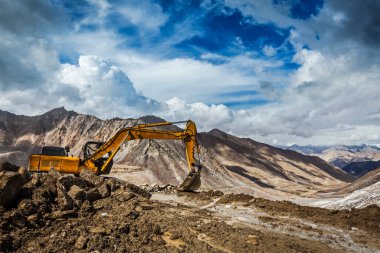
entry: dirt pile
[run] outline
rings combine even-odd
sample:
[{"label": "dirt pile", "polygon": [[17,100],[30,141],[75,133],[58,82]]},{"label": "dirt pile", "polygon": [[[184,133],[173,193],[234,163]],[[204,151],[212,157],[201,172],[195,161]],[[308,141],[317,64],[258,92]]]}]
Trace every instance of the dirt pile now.
[{"label": "dirt pile", "polygon": [[222,198],[218,200],[218,203],[222,204],[226,204],[236,202],[241,202],[249,204],[253,199],[257,199],[252,196],[247,194],[227,194],[223,196],[222,197]]},{"label": "dirt pile", "polygon": [[[112,178],[99,177],[88,171],[83,171],[79,177],[62,175],[53,170],[47,174],[36,174],[30,175],[23,170],[17,172],[1,172],[18,174],[28,179],[6,205],[0,207],[0,252],[348,252],[375,252],[380,246],[378,228],[378,209],[354,210],[350,213],[298,206],[285,201],[277,202],[257,198],[243,194],[224,194],[218,191],[211,191],[195,193],[179,193],[172,186],[144,186],[146,189]],[[350,229],[342,224],[349,221],[349,214],[356,229]],[[341,225],[335,227],[327,226],[335,223]],[[161,196],[163,200],[155,199],[155,196]],[[361,219],[363,224],[358,224]]]},{"label": "dirt pile", "polygon": [[[124,202],[130,205],[125,207],[124,215],[133,220],[139,216],[139,212],[134,209],[136,199],[151,197],[148,192],[134,185],[113,179],[107,179],[95,176],[91,171],[82,170],[80,177],[76,177],[68,175],[60,175],[55,169],[46,174],[35,174],[31,175],[22,169],[18,172],[3,171],[0,175],[0,198],[1,202],[0,211],[1,216],[0,223],[0,251],[16,251],[22,248],[39,252],[40,247],[48,247],[45,243],[50,243],[53,251],[59,251],[57,245],[52,241],[44,242],[38,246],[32,245],[41,241],[35,236],[35,232],[41,229],[47,229],[56,227],[57,223],[66,221],[71,218],[76,219],[85,219],[94,215],[98,209],[106,206],[101,202],[111,199]],[[90,239],[83,235],[76,235],[69,226],[62,238],[73,240],[73,244],[66,244],[67,240],[62,241],[62,250],[66,250],[71,247],[78,249],[86,248],[87,244],[95,250],[100,249],[105,245],[99,245],[99,240]],[[90,230],[99,236],[106,230],[113,230],[117,233],[129,233],[129,224],[122,222],[119,227],[107,228],[101,222],[99,227]],[[24,245],[29,238],[25,234],[29,232],[33,234],[31,245]],[[58,226],[68,227],[65,223]],[[100,216],[107,216],[105,212]],[[83,230],[84,226],[78,226]],[[112,203],[107,203],[108,207]],[[47,235],[55,236],[48,233]]]},{"label": "dirt pile", "polygon": [[330,210],[322,208],[297,205],[289,201],[273,201],[261,198],[255,198],[252,196],[245,194],[227,194],[220,198],[217,203],[222,204],[229,204],[239,202],[243,203],[246,206],[251,206],[266,211],[275,215],[289,215],[306,219],[317,222],[340,227],[347,229],[358,228],[374,233],[380,234],[380,207],[376,205],[371,205],[361,209],[351,208],[353,209],[334,210]]}]

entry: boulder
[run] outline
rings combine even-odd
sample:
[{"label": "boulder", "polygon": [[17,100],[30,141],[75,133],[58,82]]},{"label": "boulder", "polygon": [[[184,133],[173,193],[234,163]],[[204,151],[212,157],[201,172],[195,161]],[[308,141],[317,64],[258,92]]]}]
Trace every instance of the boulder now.
[{"label": "boulder", "polygon": [[92,215],[95,211],[95,209],[91,202],[89,200],[85,200],[82,204],[79,211],[79,215],[82,217],[87,217],[85,216]]},{"label": "boulder", "polygon": [[79,176],[84,179],[88,181],[90,183],[95,186],[99,186],[104,183],[104,178],[102,177],[96,176],[94,172],[88,169],[82,169]]},{"label": "boulder", "polygon": [[78,186],[80,188],[84,189],[91,186],[91,184],[86,180],[84,178],[76,177],[70,175],[66,175],[61,177],[57,180],[65,187],[66,190],[70,190],[70,188],[74,185]]},{"label": "boulder", "polygon": [[19,166],[17,166],[8,162],[4,162],[0,164],[0,171],[4,171],[17,172],[19,168]]},{"label": "boulder", "polygon": [[59,183],[57,183],[57,200],[60,210],[69,210],[74,208],[75,206],[74,200],[68,195],[63,185]]},{"label": "boulder", "polygon": [[78,186],[77,185],[73,185],[68,193],[68,194],[73,200],[77,202],[77,204],[80,203],[80,204],[84,201],[86,200],[86,192]]},{"label": "boulder", "polygon": [[9,205],[17,196],[21,191],[24,184],[26,183],[28,179],[23,175],[17,172],[13,172],[3,171],[4,172],[0,172],[0,205],[5,206]]},{"label": "boulder", "polygon": [[110,193],[110,188],[108,184],[107,183],[103,183],[99,188],[98,186],[98,191],[100,194],[102,198],[104,198],[109,197],[111,192]]},{"label": "boulder", "polygon": [[91,202],[98,200],[102,198],[102,196],[98,191],[96,188],[93,188],[86,192],[86,199],[90,201]]},{"label": "boulder", "polygon": [[142,188],[132,184],[127,183],[124,187],[134,193],[145,198],[149,198],[148,199],[152,196],[151,193],[150,193],[146,190],[145,190]]},{"label": "boulder", "polygon": [[106,182],[106,183],[110,188],[111,192],[116,191],[114,190],[118,189],[118,187],[117,180],[115,178],[109,178]]}]

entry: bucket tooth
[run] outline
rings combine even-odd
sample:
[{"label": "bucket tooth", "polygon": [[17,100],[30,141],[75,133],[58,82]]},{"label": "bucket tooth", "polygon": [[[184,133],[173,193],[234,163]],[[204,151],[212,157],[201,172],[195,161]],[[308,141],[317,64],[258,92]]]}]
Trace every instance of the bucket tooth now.
[{"label": "bucket tooth", "polygon": [[193,191],[199,189],[201,185],[200,172],[192,171],[191,171],[180,186],[178,186],[178,190],[181,191]]}]

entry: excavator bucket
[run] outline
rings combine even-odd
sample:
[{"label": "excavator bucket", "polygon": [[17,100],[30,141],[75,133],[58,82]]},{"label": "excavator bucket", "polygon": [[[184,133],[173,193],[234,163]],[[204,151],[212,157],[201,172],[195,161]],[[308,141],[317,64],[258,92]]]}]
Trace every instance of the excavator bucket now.
[{"label": "excavator bucket", "polygon": [[180,191],[193,191],[199,189],[201,185],[200,172],[195,171],[191,171],[180,186],[179,185],[177,189]]}]

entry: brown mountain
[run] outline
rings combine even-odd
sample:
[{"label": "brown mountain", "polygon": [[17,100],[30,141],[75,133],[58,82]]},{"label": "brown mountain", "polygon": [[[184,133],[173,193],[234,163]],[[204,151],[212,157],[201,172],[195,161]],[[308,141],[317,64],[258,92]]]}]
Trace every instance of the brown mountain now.
[{"label": "brown mountain", "polygon": [[[303,155],[296,152],[277,148],[245,138],[239,138],[216,129],[206,133],[199,133],[199,140],[201,147],[201,161],[204,167],[202,174],[202,188],[207,189],[219,189],[228,192],[244,192],[271,198],[285,198],[301,196],[313,196],[320,191],[324,191],[345,186],[347,182],[352,181],[352,177],[340,169],[332,166],[318,157]],[[163,121],[155,116],[147,116],[137,119],[118,119],[102,120],[93,116],[80,114],[62,108],[58,108],[41,115],[32,117],[15,115],[4,111],[0,111],[0,161],[9,161],[22,166],[26,166],[29,153],[38,153],[41,147],[46,145],[63,146],[70,146],[72,155],[80,155],[82,145],[89,140],[104,141],[111,137],[117,130],[138,123]],[[128,180],[136,184],[171,184],[175,185],[182,181],[187,172],[184,148],[181,141],[163,140],[138,140],[124,145],[116,157],[112,175]]]}]

